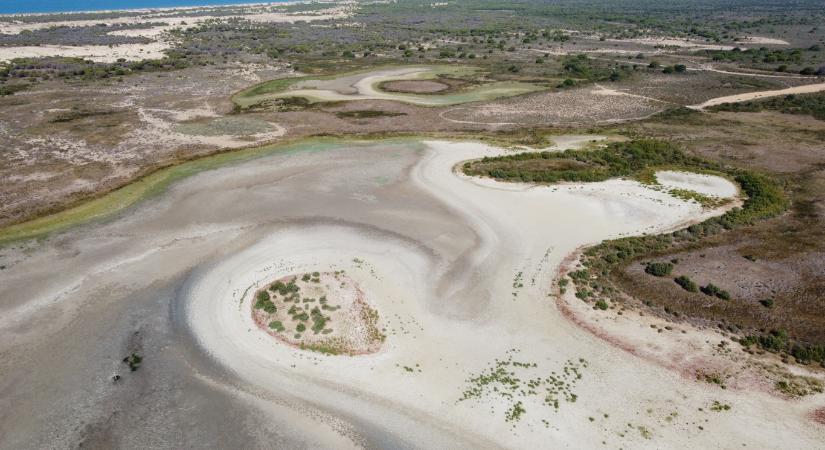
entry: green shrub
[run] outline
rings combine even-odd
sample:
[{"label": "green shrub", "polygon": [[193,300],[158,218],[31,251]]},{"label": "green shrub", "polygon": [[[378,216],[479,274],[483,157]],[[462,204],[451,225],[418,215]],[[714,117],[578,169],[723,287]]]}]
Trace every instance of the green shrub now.
[{"label": "green shrub", "polygon": [[275,313],[277,309],[275,305],[271,300],[270,295],[265,291],[261,291],[256,296],[257,300],[255,304],[255,309],[262,309],[266,312],[270,314]]},{"label": "green shrub", "polygon": [[673,280],[685,290],[689,292],[697,292],[698,288],[696,284],[686,276],[682,275],[682,276],[677,277]]},{"label": "green shrub", "polygon": [[595,307],[598,309],[603,310],[607,310],[609,306],[607,302],[605,300],[601,299],[600,299],[595,303]]},{"label": "green shrub", "polygon": [[731,298],[728,292],[718,287],[711,283],[708,283],[707,285],[700,288],[701,292],[709,296],[714,296],[724,300],[728,300]]},{"label": "green shrub", "polygon": [[669,276],[673,269],[673,264],[670,263],[653,262],[646,264],[645,271],[647,273],[659,277]]},{"label": "green shrub", "polygon": [[123,362],[127,364],[129,368],[132,372],[136,371],[140,366],[143,358],[137,353],[133,353],[123,359]]}]

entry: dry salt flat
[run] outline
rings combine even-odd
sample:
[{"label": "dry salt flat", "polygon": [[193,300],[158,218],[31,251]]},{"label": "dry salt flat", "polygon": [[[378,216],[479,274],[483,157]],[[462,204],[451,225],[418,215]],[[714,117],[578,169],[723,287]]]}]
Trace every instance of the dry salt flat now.
[{"label": "dry salt flat", "polygon": [[[96,423],[108,400],[135,386],[147,386],[131,399],[130,408],[169,423],[212,423],[226,435],[242,430],[247,439],[277,428],[277,442],[309,447],[520,448],[535,447],[594,448],[604,446],[632,448],[817,448],[824,434],[802,418],[809,403],[787,401],[758,392],[720,391],[614,347],[565,318],[554,301],[552,284],[563,261],[581,247],[609,238],[668,230],[721,213],[628,180],[548,186],[503,183],[461,176],[454,168],[463,161],[505,151],[482,143],[409,140],[308,144],[259,159],[197,174],[112,220],[82,227],[5,256],[0,289],[4,313],[0,324],[1,374],[31,394],[15,401],[15,409],[27,413],[4,417],[12,432],[2,436],[2,447],[34,446],[52,436],[73,436],[83,423]],[[378,313],[387,338],[378,352],[360,356],[326,355],[283,344],[256,326],[250,313],[252,295],[260,286],[287,275],[344,270],[358,284]],[[119,336],[141,334],[146,367],[118,386],[109,380],[124,351]],[[518,389],[513,399],[498,394],[476,376],[488,376],[503,364],[516,374]],[[161,423],[148,429],[135,419],[121,432],[135,440],[167,435]],[[713,185],[720,192],[727,181],[681,176],[679,184],[697,190]],[[592,135],[557,139],[557,149],[591,142]],[[733,405],[733,413],[708,412],[714,400]],[[77,414],[57,420],[52,413],[73,404]],[[48,378],[56,364],[63,382],[54,386]],[[169,394],[194,389],[205,392],[192,397]],[[45,383],[53,386],[46,392],[34,388]],[[198,430],[205,439],[214,429]],[[777,424],[777,413],[789,419]]]}]

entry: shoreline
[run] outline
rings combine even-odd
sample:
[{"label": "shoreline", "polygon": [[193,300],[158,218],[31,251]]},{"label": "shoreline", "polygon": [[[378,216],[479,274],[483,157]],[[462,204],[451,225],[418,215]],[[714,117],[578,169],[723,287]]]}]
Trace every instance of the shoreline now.
[{"label": "shoreline", "polygon": [[205,5],[156,7],[119,9],[63,11],[20,13],[4,13],[0,14],[0,21],[7,18],[22,17],[32,17],[62,15],[85,14],[138,13],[152,13],[163,12],[186,11],[206,9],[214,9],[236,7],[249,7],[274,6],[298,4],[321,3],[325,3],[336,4],[341,2],[334,0],[321,0],[317,1],[301,0],[291,0],[279,1],[247,3],[236,3]]}]

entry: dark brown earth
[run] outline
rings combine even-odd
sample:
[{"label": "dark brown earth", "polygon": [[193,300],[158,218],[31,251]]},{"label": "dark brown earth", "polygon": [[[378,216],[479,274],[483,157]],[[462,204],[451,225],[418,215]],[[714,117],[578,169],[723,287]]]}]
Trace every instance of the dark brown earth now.
[{"label": "dark brown earth", "polygon": [[[712,237],[689,247],[635,262],[613,276],[623,290],[640,300],[649,302],[656,311],[747,334],[784,328],[793,339],[815,345],[825,344],[825,202],[825,122],[803,116],[799,117],[774,113],[718,114],[692,115],[685,118],[633,125],[646,133],[680,141],[692,152],[704,157],[771,174],[783,183],[792,203],[791,209],[780,217]],[[700,286],[711,283],[730,292],[732,299],[728,301],[698,293],[689,293],[673,282],[673,277],[686,274]],[[677,259],[672,277],[658,278],[645,273],[642,264],[647,261],[668,261]]]}]

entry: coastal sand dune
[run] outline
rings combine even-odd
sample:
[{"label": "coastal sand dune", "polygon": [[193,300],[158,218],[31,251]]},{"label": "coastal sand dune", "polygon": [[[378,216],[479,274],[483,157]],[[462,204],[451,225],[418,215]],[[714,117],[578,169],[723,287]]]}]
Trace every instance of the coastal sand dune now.
[{"label": "coastal sand dune", "polygon": [[112,31],[111,35],[151,38],[153,42],[146,44],[90,45],[69,46],[65,45],[49,45],[0,47],[0,62],[20,58],[32,58],[62,56],[83,58],[97,62],[111,63],[121,59],[129,60],[160,59],[165,56],[165,51],[173,46],[173,39],[165,33],[174,29],[188,29],[209,21],[239,19],[257,23],[291,23],[299,21],[309,22],[344,18],[352,14],[352,4],[343,3],[311,13],[288,13],[275,9],[250,6],[240,6],[230,15],[210,15],[208,11],[215,11],[215,8],[203,7],[181,8],[171,8],[160,11],[145,11],[146,14],[79,20],[58,20],[38,22],[23,22],[15,20],[14,16],[0,16],[0,34],[19,34],[23,32],[58,27],[87,27],[103,25],[137,26],[137,28]]}]

